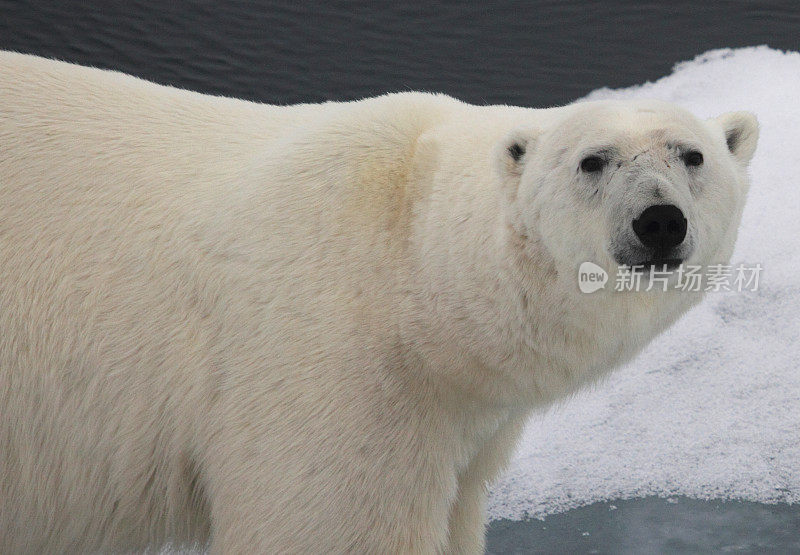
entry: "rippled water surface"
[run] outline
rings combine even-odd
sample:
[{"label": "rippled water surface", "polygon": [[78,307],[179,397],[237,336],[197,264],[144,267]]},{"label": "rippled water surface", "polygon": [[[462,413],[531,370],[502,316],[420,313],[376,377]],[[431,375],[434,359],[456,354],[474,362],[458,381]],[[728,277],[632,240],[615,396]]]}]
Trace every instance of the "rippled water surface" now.
[{"label": "rippled water surface", "polygon": [[686,2],[573,1],[513,2],[488,1],[480,2],[258,2],[242,0],[165,2],[156,0],[86,2],[35,0],[0,0],[0,47],[117,69],[160,82],[202,91],[275,103],[357,98],[384,92],[412,89],[445,92],[474,103],[510,103],[533,106],[563,104],[602,86],[627,86],[666,75],[673,64],[713,48],[764,44],[783,49],[799,49],[800,10],[795,2]]}]

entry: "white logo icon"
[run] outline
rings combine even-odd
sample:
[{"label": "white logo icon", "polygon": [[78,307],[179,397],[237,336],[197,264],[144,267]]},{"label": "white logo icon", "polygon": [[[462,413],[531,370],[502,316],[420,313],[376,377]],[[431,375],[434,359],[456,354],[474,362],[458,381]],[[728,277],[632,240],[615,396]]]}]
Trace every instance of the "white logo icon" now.
[{"label": "white logo icon", "polygon": [[603,268],[591,262],[584,262],[579,266],[578,277],[579,290],[583,293],[592,293],[604,287],[608,280],[608,274]]}]

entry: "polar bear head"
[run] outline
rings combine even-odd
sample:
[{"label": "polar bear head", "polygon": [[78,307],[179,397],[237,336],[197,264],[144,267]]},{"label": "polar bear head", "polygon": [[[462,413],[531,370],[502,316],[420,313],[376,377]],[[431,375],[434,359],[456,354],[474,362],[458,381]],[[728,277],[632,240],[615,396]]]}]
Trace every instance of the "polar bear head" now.
[{"label": "polar bear head", "polygon": [[428,338],[418,346],[437,369],[449,369],[452,380],[499,405],[511,399],[551,400],[630,359],[703,295],[673,288],[617,292],[613,286],[590,295],[581,292],[578,277],[581,264],[592,261],[613,277],[624,266],[708,266],[727,263],[732,252],[748,188],[747,166],[756,148],[758,125],[754,115],[738,111],[705,121],[672,104],[654,101],[599,101],[541,110],[507,107],[468,108],[417,141],[415,170],[418,190],[429,191],[414,213],[414,274],[420,299],[404,326]]},{"label": "polar bear head", "polygon": [[731,253],[748,186],[746,168],[755,150],[759,127],[754,116],[745,112],[730,113],[705,121],[674,105],[655,101],[620,102],[603,101],[574,104],[539,128],[516,129],[501,146],[501,167],[511,223],[524,237],[537,237],[563,273],[574,272],[580,263],[589,260],[614,272],[618,265],[653,265],[674,267],[682,263],[703,265],[726,260]]}]

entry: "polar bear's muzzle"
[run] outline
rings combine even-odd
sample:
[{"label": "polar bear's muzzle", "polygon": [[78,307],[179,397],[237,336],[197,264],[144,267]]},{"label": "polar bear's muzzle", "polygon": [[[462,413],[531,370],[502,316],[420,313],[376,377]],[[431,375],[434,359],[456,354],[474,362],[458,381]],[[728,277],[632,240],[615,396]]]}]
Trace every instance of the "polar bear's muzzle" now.
[{"label": "polar bear's muzzle", "polygon": [[624,233],[625,239],[614,248],[614,257],[619,264],[630,266],[643,266],[647,268],[653,265],[660,268],[665,265],[670,269],[677,267],[692,253],[691,241],[687,241],[688,221],[681,209],[673,204],[654,204],[646,208],[631,221],[630,228]]}]

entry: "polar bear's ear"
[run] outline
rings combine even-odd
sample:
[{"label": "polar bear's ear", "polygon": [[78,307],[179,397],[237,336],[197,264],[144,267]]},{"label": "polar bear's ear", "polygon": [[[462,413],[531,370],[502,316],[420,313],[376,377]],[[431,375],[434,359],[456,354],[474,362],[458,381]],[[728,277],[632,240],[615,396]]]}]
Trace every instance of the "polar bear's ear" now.
[{"label": "polar bear's ear", "polygon": [[530,157],[538,131],[531,128],[518,128],[511,132],[500,142],[495,153],[496,163],[498,167],[504,191],[509,201],[514,201],[525,163]]},{"label": "polar bear's ear", "polygon": [[738,112],[729,112],[714,119],[722,127],[728,148],[733,155],[744,165],[748,164],[752,158],[756,148],[759,132],[758,122],[755,116],[749,112],[740,111]]}]

